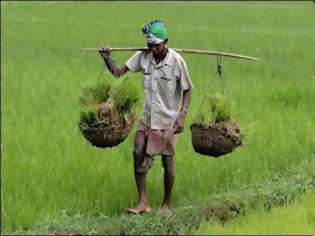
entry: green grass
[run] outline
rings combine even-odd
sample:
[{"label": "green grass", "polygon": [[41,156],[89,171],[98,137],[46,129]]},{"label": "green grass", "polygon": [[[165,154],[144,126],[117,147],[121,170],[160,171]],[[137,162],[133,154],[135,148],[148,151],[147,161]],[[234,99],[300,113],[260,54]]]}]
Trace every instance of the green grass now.
[{"label": "green grass", "polygon": [[192,205],[188,205],[177,207],[170,216],[161,216],[156,209],[146,215],[131,215],[123,213],[109,217],[100,212],[98,215],[83,215],[79,212],[72,214],[64,210],[58,218],[45,218],[31,229],[15,231],[14,234],[41,234],[45,235],[50,234],[80,234],[113,235],[178,235],[191,234],[207,229],[216,223],[225,224],[237,217],[241,217],[257,209],[271,210],[281,206],[288,206],[304,192],[315,191],[315,178],[314,172],[315,164],[315,160],[307,160],[293,166],[267,180],[253,183],[244,184],[236,188],[231,189],[227,192],[219,192],[212,195],[207,202],[196,202]]},{"label": "green grass", "polygon": [[[223,58],[224,85],[228,96],[232,101],[232,115],[246,133],[244,146],[220,159],[205,158],[195,153],[191,145],[189,125],[199,108],[202,96],[220,91],[221,87],[215,74],[217,58],[184,54],[194,86],[191,105],[186,121],[184,133],[179,136],[175,158],[176,178],[172,199],[174,208],[207,202],[216,191],[228,191],[244,184],[266,179],[303,160],[314,158],[315,148],[314,132],[315,128],[315,78],[314,63],[315,19],[314,6],[311,2],[293,3],[229,3],[199,2],[195,3],[167,2],[152,3],[146,2],[83,2],[74,4],[70,2],[1,2],[1,166],[1,232],[12,232],[30,229],[44,219],[59,219],[64,211],[71,215],[103,215],[111,217],[122,212],[124,208],[136,204],[137,196],[133,173],[132,154],[135,126],[126,141],[118,147],[104,150],[92,147],[82,136],[77,125],[79,117],[78,98],[84,87],[96,84],[105,65],[98,53],[83,53],[78,50],[84,47],[97,47],[104,42],[108,42],[113,46],[146,46],[140,27],[153,18],[163,19],[169,28],[169,47],[205,49],[231,52],[263,58],[262,62]],[[153,208],[158,208],[163,194],[163,173],[161,164],[157,161],[148,175],[148,193]],[[112,53],[114,59],[121,66],[132,53]],[[141,91],[141,74],[129,74],[136,85]],[[111,80],[112,76],[106,71],[104,79]],[[141,101],[137,107],[138,118],[141,113]]]},{"label": "green grass", "polygon": [[282,208],[278,207],[271,210],[271,212],[267,212],[263,209],[259,209],[251,212],[245,217],[238,218],[222,226],[221,224],[217,223],[210,225],[209,222],[201,224],[200,228],[194,233],[197,235],[201,235],[205,234],[208,235],[215,234],[213,235],[228,234],[236,235],[251,234],[274,234],[278,235],[283,234],[305,234],[313,235],[315,232],[315,192],[308,192],[288,206]]}]

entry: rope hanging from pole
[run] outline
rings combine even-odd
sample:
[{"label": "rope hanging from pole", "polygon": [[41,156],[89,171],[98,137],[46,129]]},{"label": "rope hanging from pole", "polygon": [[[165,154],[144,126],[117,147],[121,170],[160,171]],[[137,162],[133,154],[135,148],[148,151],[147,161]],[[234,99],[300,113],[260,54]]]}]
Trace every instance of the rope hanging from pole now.
[{"label": "rope hanging from pole", "polygon": [[219,76],[219,80],[220,78],[222,81],[223,77],[223,72],[221,62],[221,56],[217,56],[217,72]]},{"label": "rope hanging from pole", "polygon": [[225,83],[223,79],[223,68],[221,62],[221,55],[218,55],[217,58],[217,72],[220,85],[222,94],[224,95],[226,94],[225,89],[226,91]]}]

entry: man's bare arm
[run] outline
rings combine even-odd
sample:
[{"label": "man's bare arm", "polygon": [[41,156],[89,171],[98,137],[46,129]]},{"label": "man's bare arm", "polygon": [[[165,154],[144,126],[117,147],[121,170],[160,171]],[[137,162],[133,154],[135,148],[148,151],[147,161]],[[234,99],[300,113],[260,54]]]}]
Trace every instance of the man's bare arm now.
[{"label": "man's bare arm", "polygon": [[184,90],[183,93],[183,97],[182,102],[181,111],[185,111],[183,112],[187,113],[191,98],[191,89],[186,89],[188,90]]},{"label": "man's bare arm", "polygon": [[127,66],[125,65],[122,67],[121,68],[117,67],[115,61],[110,58],[110,54],[109,45],[104,45],[99,48],[100,55],[102,56],[102,57],[108,69],[113,75],[116,78],[118,78],[123,75],[129,70]]},{"label": "man's bare arm", "polygon": [[180,133],[183,131],[184,127],[184,121],[187,113],[191,98],[191,89],[188,89],[183,91],[182,105],[181,108],[179,115],[174,125],[175,131],[174,133]]}]

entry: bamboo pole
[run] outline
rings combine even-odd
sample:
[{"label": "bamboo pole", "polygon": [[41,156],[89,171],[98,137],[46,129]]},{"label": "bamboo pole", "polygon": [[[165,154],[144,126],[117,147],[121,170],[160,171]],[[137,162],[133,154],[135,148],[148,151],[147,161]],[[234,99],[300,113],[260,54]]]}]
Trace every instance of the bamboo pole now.
[{"label": "bamboo pole", "polygon": [[[249,56],[246,56],[238,54],[224,52],[214,51],[205,50],[189,49],[173,48],[176,52],[183,53],[201,54],[205,55],[209,55],[222,56],[236,58],[251,60],[262,60],[262,59]],[[124,48],[110,48],[110,51],[146,51],[149,49],[147,48],[139,48],[131,47],[128,47]],[[99,51],[99,49],[97,48],[81,48],[80,51],[85,52]]]}]

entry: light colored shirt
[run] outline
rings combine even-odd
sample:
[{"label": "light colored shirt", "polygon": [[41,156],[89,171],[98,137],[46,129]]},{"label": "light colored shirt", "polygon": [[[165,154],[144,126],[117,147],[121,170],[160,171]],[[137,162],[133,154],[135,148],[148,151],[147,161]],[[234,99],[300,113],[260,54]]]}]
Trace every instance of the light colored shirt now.
[{"label": "light colored shirt", "polygon": [[186,64],[181,55],[169,48],[165,58],[157,66],[152,52],[137,51],[125,64],[131,72],[142,72],[143,76],[143,86],[145,99],[142,110],[142,119],[145,124],[152,129],[162,130],[167,129],[172,129],[177,118],[181,107],[183,91],[192,88],[192,83],[189,76]]}]

